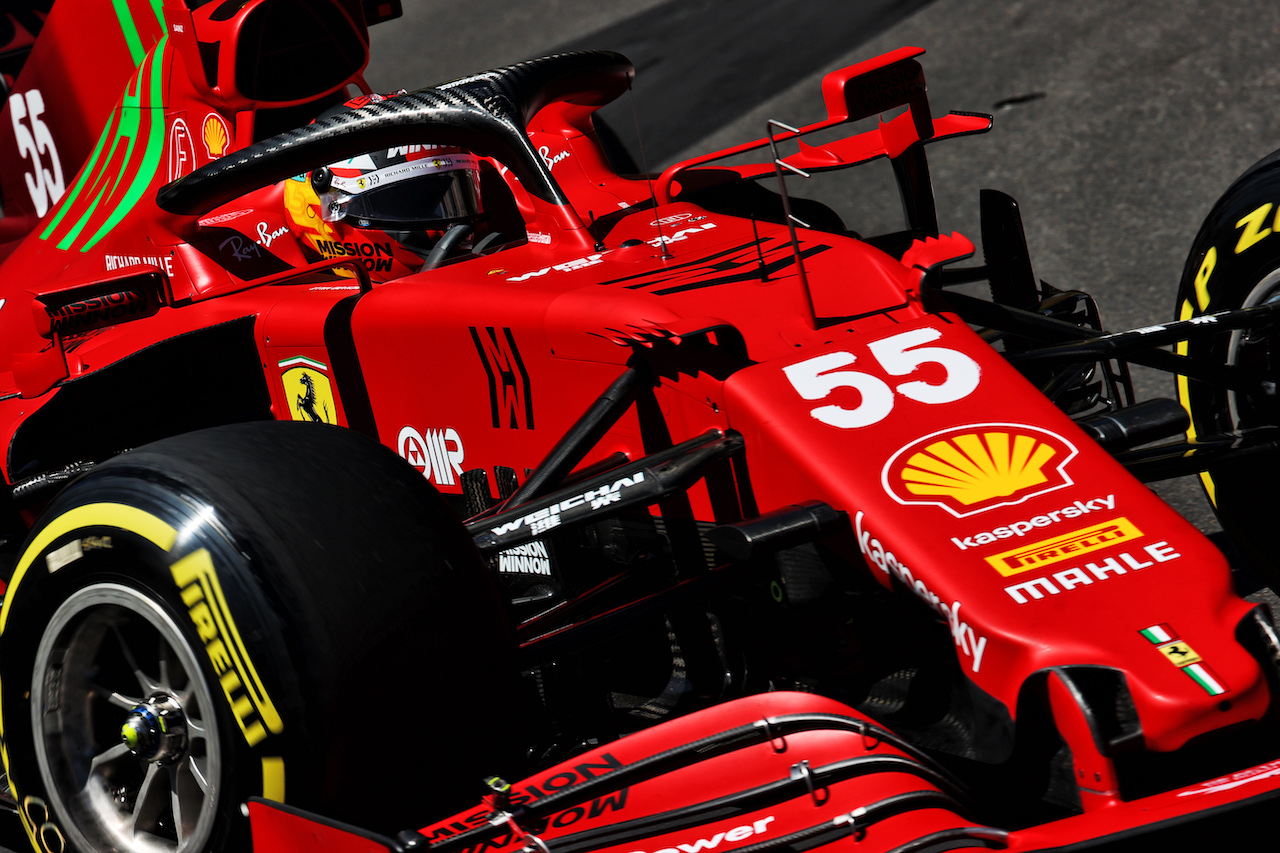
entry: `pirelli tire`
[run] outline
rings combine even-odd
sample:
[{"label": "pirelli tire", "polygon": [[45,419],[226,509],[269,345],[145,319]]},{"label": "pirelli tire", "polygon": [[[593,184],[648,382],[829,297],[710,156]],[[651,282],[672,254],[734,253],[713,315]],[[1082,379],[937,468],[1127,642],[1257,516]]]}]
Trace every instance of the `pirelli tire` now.
[{"label": "pirelli tire", "polygon": [[[1213,207],[1197,235],[1184,268],[1177,297],[1177,318],[1187,319],[1221,310],[1259,305],[1280,299],[1280,150],[1259,161],[1236,180]],[[1280,583],[1280,554],[1274,546],[1274,526],[1280,507],[1271,484],[1280,481],[1280,452],[1266,451],[1212,467],[1201,475],[1204,488],[1224,529],[1247,559],[1274,584]],[[1191,416],[1190,438],[1205,439],[1239,430],[1280,425],[1280,401],[1273,386],[1270,393],[1245,393],[1179,376],[1178,397]],[[1202,363],[1239,364],[1276,378],[1280,373],[1280,333],[1274,328],[1264,332],[1238,331],[1178,344],[1178,352]]]},{"label": "pirelli tire", "polygon": [[4,764],[32,845],[46,851],[242,851],[250,848],[242,805],[250,795],[264,796],[389,834],[473,803],[483,775],[521,773],[510,703],[515,691],[514,645],[496,591],[464,530],[423,476],[377,443],[336,427],[296,423],[257,423],[219,428],[165,440],[114,459],[65,489],[36,524],[11,577],[0,616],[0,719]]}]

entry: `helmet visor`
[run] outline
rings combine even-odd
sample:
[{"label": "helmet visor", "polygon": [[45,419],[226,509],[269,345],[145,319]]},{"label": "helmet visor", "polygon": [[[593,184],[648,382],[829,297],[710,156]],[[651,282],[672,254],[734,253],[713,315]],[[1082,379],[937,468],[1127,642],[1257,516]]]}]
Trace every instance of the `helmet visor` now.
[{"label": "helmet visor", "polygon": [[403,229],[424,227],[471,219],[481,212],[478,166],[475,156],[468,154],[451,154],[446,157],[412,161],[364,173],[353,178],[335,174],[329,189],[320,195],[323,218],[328,221],[351,220],[349,224],[364,227]]}]

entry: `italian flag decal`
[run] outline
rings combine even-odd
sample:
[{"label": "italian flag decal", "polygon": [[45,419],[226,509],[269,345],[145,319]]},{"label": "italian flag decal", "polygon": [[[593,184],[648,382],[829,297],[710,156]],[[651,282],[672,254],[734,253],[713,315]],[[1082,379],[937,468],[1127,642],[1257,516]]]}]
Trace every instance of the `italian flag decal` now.
[{"label": "italian flag decal", "polygon": [[1226,688],[1218,682],[1207,668],[1201,664],[1193,664],[1183,669],[1189,676],[1211,695],[1220,695],[1227,692]]},{"label": "italian flag decal", "polygon": [[1170,661],[1213,697],[1229,691],[1213,674],[1200,657],[1187,643],[1183,642],[1168,624],[1162,623],[1142,629],[1139,633]]},{"label": "italian flag decal", "polygon": [[1140,632],[1145,638],[1154,644],[1162,644],[1176,639],[1176,635],[1174,635],[1168,625],[1162,623],[1145,629]]},{"label": "italian flag decal", "polygon": [[307,367],[322,371],[327,371],[327,366],[320,361],[303,356],[298,356],[277,361],[280,368],[288,368],[300,366]]}]

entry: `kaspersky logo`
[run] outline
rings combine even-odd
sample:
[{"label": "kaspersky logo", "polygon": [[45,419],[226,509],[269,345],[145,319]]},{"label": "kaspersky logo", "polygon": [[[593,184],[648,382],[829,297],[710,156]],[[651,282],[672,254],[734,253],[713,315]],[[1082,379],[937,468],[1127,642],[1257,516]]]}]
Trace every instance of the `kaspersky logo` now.
[{"label": "kaspersky logo", "polygon": [[1078,451],[1069,441],[1046,429],[1020,424],[993,423],[968,425],[934,433],[903,448],[891,457],[882,472],[882,484],[889,495],[904,505],[937,505],[958,518],[973,515],[1002,506],[1018,504],[1035,496],[1073,485],[1066,468]]}]

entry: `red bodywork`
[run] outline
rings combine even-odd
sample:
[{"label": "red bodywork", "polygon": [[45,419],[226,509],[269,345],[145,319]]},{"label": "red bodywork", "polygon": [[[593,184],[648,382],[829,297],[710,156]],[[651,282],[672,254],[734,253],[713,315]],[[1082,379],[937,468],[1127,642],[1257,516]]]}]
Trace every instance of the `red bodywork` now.
[{"label": "red bodywork", "polygon": [[[156,202],[161,188],[260,140],[267,109],[197,67],[196,41],[233,43],[235,27],[169,2],[159,20],[149,3],[133,2],[131,19],[98,4],[59,2],[0,119],[5,213],[0,328],[0,433],[8,449],[2,472],[11,487],[181,429],[252,416],[322,420],[375,434],[448,495],[464,495],[464,473],[479,471],[493,501],[500,470],[532,471],[633,359],[655,363],[654,410],[628,409],[578,464],[579,471],[622,455],[632,461],[712,430],[742,437],[729,492],[699,482],[679,512],[717,526],[820,500],[847,522],[822,542],[851,566],[932,611],[949,633],[959,669],[998,731],[1013,732],[1032,703],[1046,710],[1070,752],[1080,813],[1040,824],[977,830],[973,842],[1028,850],[1068,845],[1272,793],[1280,784],[1271,755],[1137,799],[1122,796],[1116,758],[1072,672],[1101,668],[1120,674],[1139,726],[1127,749],[1171,754],[1199,738],[1260,723],[1273,703],[1267,668],[1238,639],[1255,607],[1233,593],[1228,568],[1217,548],[1122,468],[979,335],[929,296],[928,271],[974,252],[964,236],[929,236],[894,254],[842,233],[779,225],[685,201],[698,186],[772,174],[773,164],[709,165],[762,147],[754,144],[674,166],[653,183],[612,173],[592,131],[590,113],[626,85],[626,72],[611,68],[576,88],[553,89],[526,129],[567,205],[541,196],[494,158],[523,231],[501,251],[370,285],[358,257],[322,253],[286,220],[279,181],[207,210],[171,212]],[[859,810],[906,793],[946,788],[908,773],[921,760],[878,735],[846,726],[779,737],[595,793],[537,821],[540,843],[650,815],[669,814],[773,780],[798,779],[799,792],[728,818],[590,846],[601,851],[739,849],[829,822],[880,851],[979,824],[983,808],[925,798],[899,815],[859,827]],[[536,848],[519,816],[523,805],[713,733],[799,713],[872,723],[866,716],[827,698],[778,692],[727,702],[581,754],[511,787],[525,796],[433,823],[424,834],[438,842],[510,817],[511,827],[467,847]],[[959,113],[931,120],[914,48],[829,74],[823,89],[829,117],[803,131],[826,130],[908,105],[897,117],[792,155],[786,165],[812,172],[917,155],[925,141],[986,130],[988,119]],[[256,848],[285,851],[325,838],[326,849],[377,849],[379,841],[255,802]],[[189,417],[145,421],[102,409],[129,400],[161,365],[151,397],[204,399]],[[903,764],[806,792],[795,769],[888,755]],[[83,27],[55,27],[58,15],[102,14],[89,83],[74,63],[58,71]],[[243,344],[225,386],[182,385],[182,375],[217,376],[227,353],[184,344],[231,328],[245,331],[208,339]],[[507,523],[555,532],[555,509]],[[264,388],[264,397],[231,395],[244,412],[219,405],[230,386]],[[362,45],[367,36],[353,4],[336,4]],[[39,505],[14,507],[29,522]]]}]

